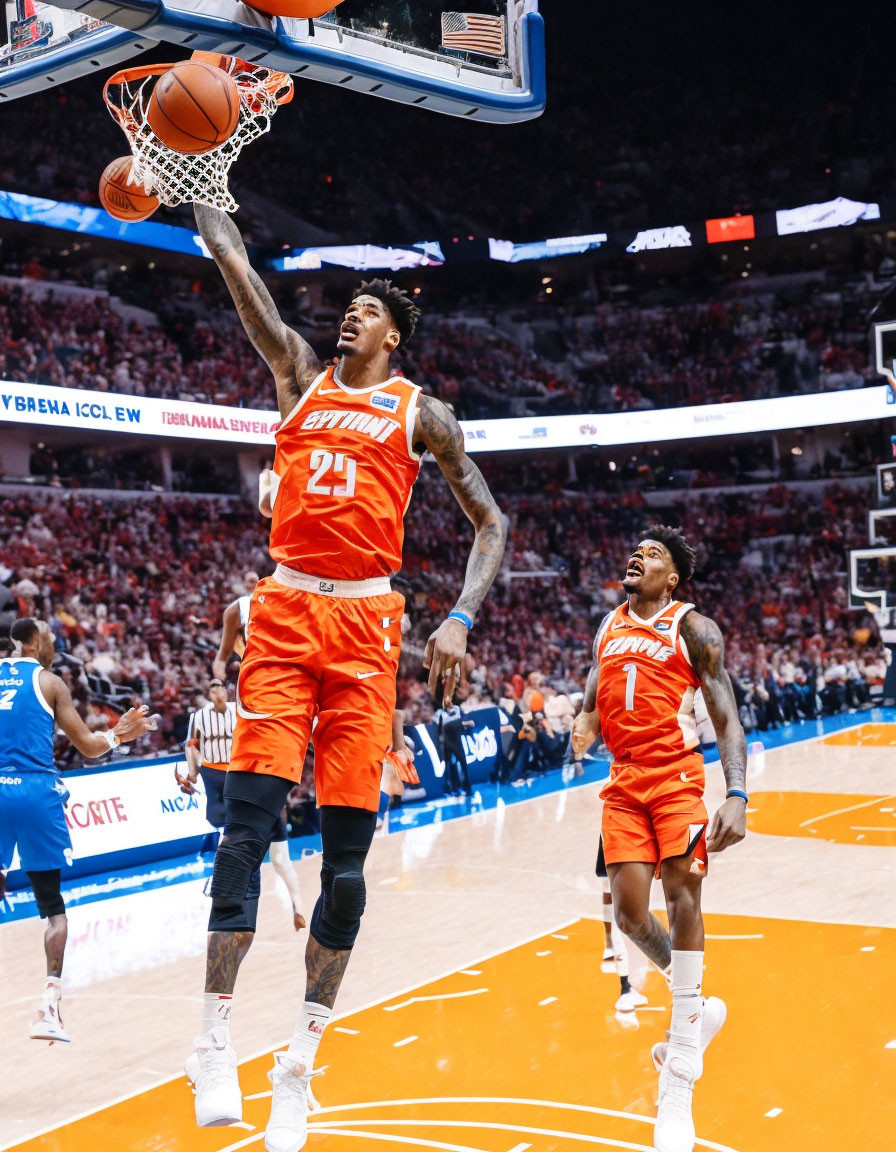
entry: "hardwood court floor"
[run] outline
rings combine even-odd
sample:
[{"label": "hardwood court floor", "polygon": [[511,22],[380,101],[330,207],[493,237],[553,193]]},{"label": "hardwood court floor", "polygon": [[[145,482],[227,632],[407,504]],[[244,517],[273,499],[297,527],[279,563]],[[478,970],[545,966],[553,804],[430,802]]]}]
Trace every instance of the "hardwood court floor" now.
[{"label": "hardwood court floor", "polygon": [[[668,996],[658,977],[638,969],[651,1003],[625,1028],[613,1014],[617,980],[598,971],[603,932],[593,866],[600,802],[594,785],[378,839],[369,860],[369,910],[339,1003],[342,1016],[326,1034],[319,1063],[329,1063],[308,1148],[343,1149],[350,1138],[393,1149],[412,1147],[498,1152],[544,1152],[580,1145],[650,1148],[656,1084],[648,1050],[667,1024]],[[858,795],[887,808],[896,725],[870,743],[815,740],[767,753],[751,781],[758,828],[769,810],[784,813],[774,831],[754,831],[743,845],[714,859],[703,895],[708,921],[706,988],[729,1002],[729,1022],[710,1049],[694,1101],[700,1147],[748,1152],[838,1148],[875,1152],[892,1146],[891,1080],[896,1072],[896,1018],[888,1010],[896,961],[896,851],[891,844],[805,835],[802,791],[844,809]],[[258,941],[246,961],[235,1001],[234,1038],[242,1063],[246,1128],[196,1130],[191,1097],[179,1069],[198,1021],[206,907],[197,885],[182,885],[74,909],[65,1004],[73,1045],[50,1047],[24,1039],[40,980],[40,926],[32,920],[5,925],[0,933],[0,970],[4,971],[0,1140],[30,1152],[235,1150],[262,1146],[271,1050],[286,1043],[301,994],[301,954],[271,875],[266,875]],[[721,798],[721,772],[711,768],[709,808]],[[301,863],[302,886],[311,894],[317,863]]]}]

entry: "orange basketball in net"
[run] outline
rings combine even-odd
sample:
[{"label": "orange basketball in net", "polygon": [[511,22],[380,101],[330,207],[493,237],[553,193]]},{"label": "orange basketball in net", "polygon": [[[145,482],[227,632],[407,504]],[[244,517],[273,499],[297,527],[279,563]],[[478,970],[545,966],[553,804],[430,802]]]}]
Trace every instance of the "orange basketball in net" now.
[{"label": "orange basketball in net", "polygon": [[152,131],[164,145],[173,150],[185,154],[202,154],[221,145],[233,134],[238,125],[240,108],[239,93],[231,76],[221,69],[202,60],[178,62],[159,78],[154,87],[147,112],[147,121]]},{"label": "orange basketball in net", "polygon": [[113,160],[105,169],[100,179],[99,188],[100,201],[107,212],[117,219],[125,221],[139,221],[148,218],[160,205],[160,200],[156,195],[146,192],[141,183],[129,183],[133,160],[132,156],[128,155]]}]

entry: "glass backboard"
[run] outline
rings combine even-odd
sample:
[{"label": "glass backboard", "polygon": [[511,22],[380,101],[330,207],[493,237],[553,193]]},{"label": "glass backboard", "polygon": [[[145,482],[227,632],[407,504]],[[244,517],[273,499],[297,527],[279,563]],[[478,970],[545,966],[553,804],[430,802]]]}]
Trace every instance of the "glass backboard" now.
[{"label": "glass backboard", "polygon": [[269,17],[235,0],[58,0],[53,6],[34,0],[0,0],[6,9],[6,37],[0,49],[0,100],[19,97],[127,59],[160,42],[235,56],[285,72],[452,115],[493,122],[509,122],[538,116],[545,105],[544,31],[537,0],[435,0],[347,0],[315,20]]}]

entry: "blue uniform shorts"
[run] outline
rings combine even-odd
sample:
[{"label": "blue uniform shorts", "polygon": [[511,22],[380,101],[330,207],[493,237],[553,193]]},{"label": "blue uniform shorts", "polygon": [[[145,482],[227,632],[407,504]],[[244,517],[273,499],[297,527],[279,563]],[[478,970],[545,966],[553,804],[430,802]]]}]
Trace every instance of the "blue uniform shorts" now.
[{"label": "blue uniform shorts", "polygon": [[72,863],[72,845],[64,814],[64,805],[70,795],[59,777],[51,773],[35,772],[19,772],[7,769],[0,771],[0,867],[8,870],[17,844],[22,868],[26,871],[44,871],[64,868]]}]

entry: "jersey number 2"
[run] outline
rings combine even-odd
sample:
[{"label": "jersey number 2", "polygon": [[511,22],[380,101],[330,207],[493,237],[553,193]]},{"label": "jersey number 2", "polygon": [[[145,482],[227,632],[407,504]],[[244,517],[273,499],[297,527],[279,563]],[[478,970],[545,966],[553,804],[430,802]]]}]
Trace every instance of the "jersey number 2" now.
[{"label": "jersey number 2", "polygon": [[625,711],[633,711],[634,707],[634,702],[635,690],[638,668],[637,664],[629,662],[623,666],[623,670],[627,673],[625,697]]},{"label": "jersey number 2", "polygon": [[5,689],[0,694],[0,710],[12,710],[13,702],[17,692],[17,689]]},{"label": "jersey number 2", "polygon": [[[342,497],[351,497],[355,495],[356,461],[342,453],[333,453],[318,449],[311,452],[310,465],[314,471],[308,483],[306,491],[317,494]],[[335,477],[344,477],[343,484],[325,484],[320,482],[331,471]]]}]

